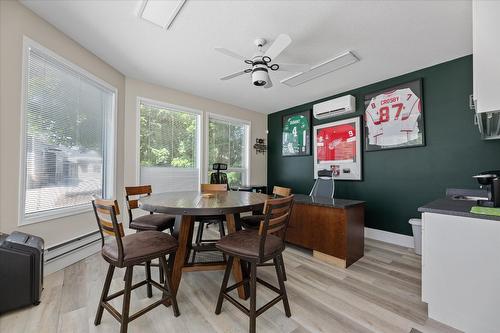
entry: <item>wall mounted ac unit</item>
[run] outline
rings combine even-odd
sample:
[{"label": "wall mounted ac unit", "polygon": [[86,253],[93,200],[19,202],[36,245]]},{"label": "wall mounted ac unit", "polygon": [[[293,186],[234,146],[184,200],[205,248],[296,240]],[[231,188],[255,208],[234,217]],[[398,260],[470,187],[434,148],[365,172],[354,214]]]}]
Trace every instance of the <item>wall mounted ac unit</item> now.
[{"label": "wall mounted ac unit", "polygon": [[355,97],[351,95],[347,95],[341,97],[330,100],[320,103],[313,105],[313,114],[316,119],[322,119],[329,118],[346,114],[355,112],[356,108]]}]

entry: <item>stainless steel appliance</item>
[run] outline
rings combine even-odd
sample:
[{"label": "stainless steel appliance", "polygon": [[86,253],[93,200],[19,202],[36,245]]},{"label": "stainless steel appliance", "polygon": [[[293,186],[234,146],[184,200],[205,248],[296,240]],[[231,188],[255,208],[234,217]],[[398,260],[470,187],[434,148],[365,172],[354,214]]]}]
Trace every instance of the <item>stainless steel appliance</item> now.
[{"label": "stainless steel appliance", "polygon": [[479,206],[490,207],[500,207],[500,170],[494,170],[490,171],[481,172],[480,174],[473,176],[479,183],[481,187],[487,189],[488,199],[484,200],[478,200],[477,203]]}]

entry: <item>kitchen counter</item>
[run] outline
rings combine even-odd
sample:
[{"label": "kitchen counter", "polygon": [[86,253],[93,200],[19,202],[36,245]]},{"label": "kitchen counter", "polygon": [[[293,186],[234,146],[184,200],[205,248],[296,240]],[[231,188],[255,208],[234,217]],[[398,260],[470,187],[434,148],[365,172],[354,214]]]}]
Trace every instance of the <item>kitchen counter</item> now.
[{"label": "kitchen counter", "polygon": [[320,206],[343,209],[366,203],[363,201],[353,200],[334,198],[334,199],[327,197],[318,197],[310,196],[302,194],[294,194],[294,200],[295,204],[302,204]]},{"label": "kitchen counter", "polygon": [[476,201],[472,200],[455,200],[450,197],[438,199],[418,208],[418,211],[422,213],[429,212],[427,213],[432,213],[450,215],[466,217],[500,221],[500,216],[495,216],[471,213],[470,210],[472,207],[476,205]]}]

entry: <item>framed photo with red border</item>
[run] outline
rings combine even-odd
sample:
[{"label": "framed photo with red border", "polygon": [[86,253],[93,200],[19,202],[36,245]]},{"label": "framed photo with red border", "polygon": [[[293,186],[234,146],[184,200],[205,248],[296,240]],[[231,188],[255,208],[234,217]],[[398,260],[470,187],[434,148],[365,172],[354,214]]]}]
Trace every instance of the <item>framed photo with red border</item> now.
[{"label": "framed photo with red border", "polygon": [[364,96],[365,108],[364,118],[365,134],[365,148],[366,152],[382,150],[425,146],[425,134],[423,104],[422,91],[422,79],[412,81],[397,85],[384,90],[369,94]]},{"label": "framed photo with red border", "polygon": [[326,170],[331,171],[334,179],[339,180],[362,180],[361,141],[362,136],[361,132],[360,117],[354,117],[325,124],[314,126],[313,131],[314,153],[314,177],[316,180],[319,171]]}]

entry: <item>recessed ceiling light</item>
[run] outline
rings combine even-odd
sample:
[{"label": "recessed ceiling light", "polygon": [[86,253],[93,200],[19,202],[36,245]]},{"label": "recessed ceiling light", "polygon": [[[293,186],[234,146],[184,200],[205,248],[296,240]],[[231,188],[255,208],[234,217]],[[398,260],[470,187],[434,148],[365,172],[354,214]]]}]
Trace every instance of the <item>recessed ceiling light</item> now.
[{"label": "recessed ceiling light", "polygon": [[312,67],[309,71],[299,73],[287,78],[280,81],[280,82],[289,86],[294,87],[321,76],[334,71],[352,64],[359,61],[359,58],[355,56],[352,52],[348,51],[344,53],[324,62]]},{"label": "recessed ceiling light", "polygon": [[171,0],[167,1],[161,0],[143,0],[143,3],[139,11],[138,16],[143,19],[161,27],[165,29],[169,28],[187,0]]}]

